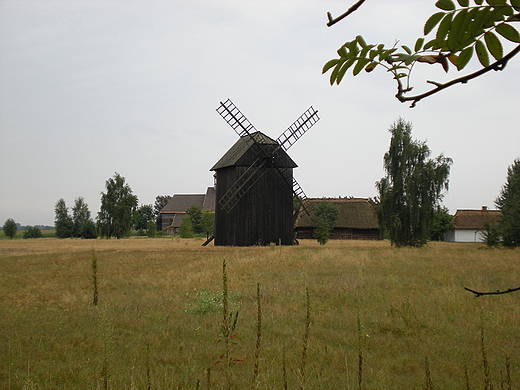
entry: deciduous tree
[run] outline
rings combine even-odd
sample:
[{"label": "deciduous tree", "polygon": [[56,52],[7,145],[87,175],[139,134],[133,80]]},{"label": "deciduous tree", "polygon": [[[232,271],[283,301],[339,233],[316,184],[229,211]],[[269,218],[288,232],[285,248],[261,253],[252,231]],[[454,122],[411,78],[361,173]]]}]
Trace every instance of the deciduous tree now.
[{"label": "deciduous tree", "polygon": [[516,159],[512,165],[508,167],[507,180],[502,189],[500,195],[495,202],[497,208],[502,212],[498,223],[498,230],[502,238],[502,243],[508,247],[516,247],[520,246],[520,159]]},{"label": "deciduous tree", "polygon": [[146,230],[148,225],[148,223],[151,219],[153,222],[155,218],[154,216],[154,212],[153,207],[150,203],[150,205],[142,205],[137,209],[136,214],[136,218],[135,229],[138,230]]},{"label": "deciduous tree", "polygon": [[186,214],[189,215],[191,220],[193,232],[197,235],[205,233],[204,231],[203,220],[202,213],[203,215],[203,210],[201,206],[196,205],[192,205],[186,210]]},{"label": "deciduous tree", "polygon": [[55,231],[56,237],[61,238],[67,238],[72,237],[74,229],[74,225],[73,220],[69,214],[68,208],[63,198],[60,198],[57,202],[55,206]]},{"label": "deciduous tree", "polygon": [[87,204],[82,196],[75,199],[75,203],[72,209],[73,231],[73,236],[87,239],[90,238],[96,238],[96,231],[95,226],[91,218],[91,214]]},{"label": "deciduous tree", "polygon": [[160,213],[160,212],[166,205],[170,200],[172,196],[166,195],[160,195],[156,197],[154,205],[154,215],[156,223],[157,229],[158,230],[162,230],[162,217]]},{"label": "deciduous tree", "polygon": [[337,206],[332,203],[325,200],[323,200],[314,208],[314,216],[316,227],[313,234],[314,236],[321,245],[325,245],[328,241],[330,237],[330,234],[339,216],[339,211]]},{"label": "deciduous tree", "polygon": [[135,213],[138,204],[138,200],[137,196],[133,194],[132,190],[123,177],[116,172],[113,178],[109,178],[106,182],[106,193],[101,192],[101,202],[100,211],[98,212],[97,221],[98,230],[100,235],[107,238],[114,237],[119,239],[128,236],[134,223]]},{"label": "deciduous tree", "polygon": [[412,125],[401,118],[389,128],[392,135],[389,150],[384,157],[384,168],[387,175],[375,184],[379,193],[375,206],[380,225],[384,233],[388,236],[392,243],[398,246],[422,246],[429,240],[435,213],[443,197],[443,192],[448,189],[448,179],[452,160],[442,154],[433,160],[428,158],[431,153],[426,143],[413,140],[411,136]]},{"label": "deciduous tree", "polygon": [[5,236],[10,238],[11,240],[15,237],[17,230],[16,222],[11,218],[8,218],[5,222],[3,226],[3,232]]}]

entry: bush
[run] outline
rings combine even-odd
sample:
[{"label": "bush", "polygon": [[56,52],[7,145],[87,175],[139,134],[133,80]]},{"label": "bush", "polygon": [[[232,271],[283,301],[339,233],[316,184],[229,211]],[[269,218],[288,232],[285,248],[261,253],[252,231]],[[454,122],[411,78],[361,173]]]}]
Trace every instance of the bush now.
[{"label": "bush", "polygon": [[42,236],[42,234],[41,230],[37,227],[29,227],[23,234],[23,239],[37,238],[41,238]]}]

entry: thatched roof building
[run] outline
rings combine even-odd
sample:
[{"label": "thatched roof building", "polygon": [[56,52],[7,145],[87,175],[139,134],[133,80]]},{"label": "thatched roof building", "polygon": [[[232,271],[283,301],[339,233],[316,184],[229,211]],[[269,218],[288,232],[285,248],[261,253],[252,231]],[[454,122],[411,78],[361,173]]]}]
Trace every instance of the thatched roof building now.
[{"label": "thatched roof building", "polygon": [[[308,200],[315,205],[324,200],[338,206],[339,215],[338,219],[331,234],[331,239],[350,239],[373,240],[378,240],[382,239],[376,215],[372,205],[367,198],[314,198]],[[315,217],[311,211],[311,216],[301,213],[296,222],[295,227],[296,237],[299,239],[312,239],[315,226]]]},{"label": "thatched roof building", "polygon": [[483,231],[485,224],[489,224],[490,227],[495,227],[500,216],[500,210],[490,210],[484,205],[480,210],[470,209],[465,209],[457,210],[453,218],[454,229],[446,234],[445,240],[455,242],[481,242],[484,240]]}]

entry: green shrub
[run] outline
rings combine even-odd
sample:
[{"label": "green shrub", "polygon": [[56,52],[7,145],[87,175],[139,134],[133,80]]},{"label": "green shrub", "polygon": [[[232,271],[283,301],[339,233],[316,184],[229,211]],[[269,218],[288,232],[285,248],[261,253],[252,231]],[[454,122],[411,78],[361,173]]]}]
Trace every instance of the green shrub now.
[{"label": "green shrub", "polygon": [[37,227],[29,227],[23,234],[23,239],[37,238],[41,238],[42,236],[42,234],[41,230]]}]

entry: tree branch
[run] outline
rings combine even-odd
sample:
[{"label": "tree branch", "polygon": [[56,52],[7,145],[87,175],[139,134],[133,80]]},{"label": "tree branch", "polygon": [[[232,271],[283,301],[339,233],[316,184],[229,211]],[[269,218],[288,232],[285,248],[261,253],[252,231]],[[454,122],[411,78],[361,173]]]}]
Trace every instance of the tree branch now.
[{"label": "tree branch", "polygon": [[329,11],[328,13],[327,11],[327,16],[329,21],[327,24],[328,27],[330,27],[336,23],[340,21],[358,9],[365,1],[366,0],[359,0],[351,7],[344,13],[338,17],[334,19]]},{"label": "tree branch", "polygon": [[466,287],[464,287],[464,289],[474,294],[475,294],[476,297],[479,297],[485,295],[498,295],[505,294],[517,291],[520,291],[520,287],[515,288],[511,288],[503,291],[489,292],[481,292],[470,289]]},{"label": "tree branch", "polygon": [[402,103],[409,101],[412,101],[410,108],[414,108],[419,101],[456,84],[460,83],[464,84],[471,80],[480,76],[492,70],[499,71],[503,70],[509,61],[520,52],[520,44],[517,47],[501,59],[490,65],[478,71],[468,75],[455,79],[443,84],[432,81],[427,82],[437,86],[431,90],[419,95],[407,97],[403,95],[410,90],[403,89],[399,79],[398,82],[398,92],[395,97]]}]

